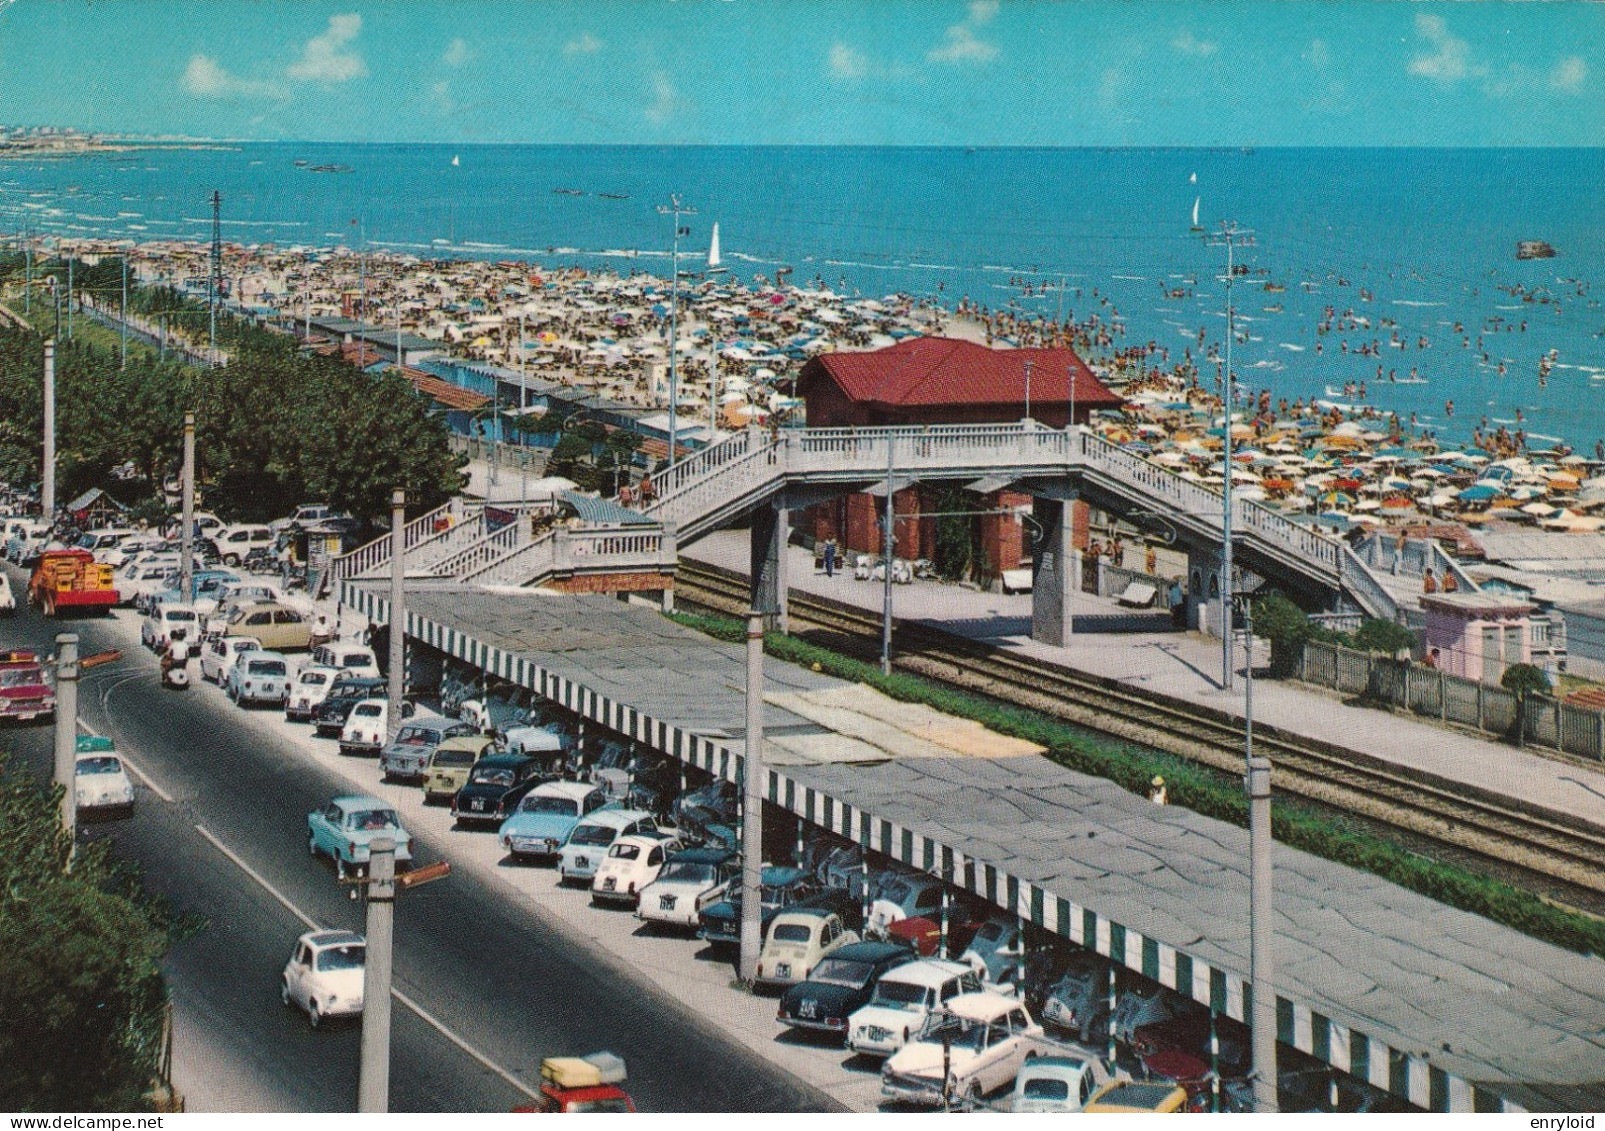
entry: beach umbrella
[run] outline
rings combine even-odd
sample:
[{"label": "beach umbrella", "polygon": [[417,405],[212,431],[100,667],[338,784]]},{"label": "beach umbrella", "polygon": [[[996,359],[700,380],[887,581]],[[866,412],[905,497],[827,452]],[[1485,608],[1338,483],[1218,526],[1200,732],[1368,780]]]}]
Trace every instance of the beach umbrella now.
[{"label": "beach umbrella", "polygon": [[1542,517],[1556,517],[1567,512],[1548,504],[1533,502],[1519,507],[1520,511],[1525,514]]},{"label": "beach umbrella", "polygon": [[1366,512],[1378,510],[1382,504],[1376,500],[1370,499],[1366,499],[1353,503],[1353,510],[1357,512]]},{"label": "beach umbrella", "polygon": [[1462,502],[1476,502],[1487,501],[1496,497],[1500,493],[1495,487],[1482,483],[1478,483],[1459,492],[1456,497]]}]

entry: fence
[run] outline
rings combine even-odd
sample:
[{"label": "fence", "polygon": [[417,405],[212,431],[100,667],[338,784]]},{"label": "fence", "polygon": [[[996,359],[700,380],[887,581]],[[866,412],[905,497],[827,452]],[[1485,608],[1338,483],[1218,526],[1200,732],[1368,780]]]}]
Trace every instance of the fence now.
[{"label": "fence", "polygon": [[[1518,698],[1503,688],[1447,674],[1439,670],[1361,652],[1333,644],[1309,642],[1304,645],[1297,674],[1302,681],[1404,708],[1414,713],[1500,736],[1509,735],[1515,728]],[[1605,712],[1576,707],[1549,696],[1531,696],[1523,708],[1522,739],[1526,743],[1555,749],[1598,761],[1605,761]]]}]

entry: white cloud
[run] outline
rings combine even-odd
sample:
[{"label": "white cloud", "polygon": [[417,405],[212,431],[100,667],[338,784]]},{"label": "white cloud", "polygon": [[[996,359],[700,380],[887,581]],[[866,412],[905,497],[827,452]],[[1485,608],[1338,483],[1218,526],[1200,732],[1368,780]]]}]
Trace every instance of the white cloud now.
[{"label": "white cloud", "polygon": [[233,98],[272,98],[283,97],[284,93],[275,83],[264,80],[245,79],[232,75],[213,58],[203,54],[195,54],[190,58],[181,81],[184,89],[195,97],[224,99]]},{"label": "white cloud", "polygon": [[305,44],[302,57],[287,68],[286,74],[293,79],[326,83],[339,83],[366,76],[369,72],[361,56],[346,50],[362,29],[362,17],[355,12],[331,16],[323,34],[314,37]]},{"label": "white cloud", "polygon": [[844,79],[856,79],[864,77],[868,72],[868,62],[865,56],[846,44],[838,42],[831,47],[829,54],[829,71],[834,77]]},{"label": "white cloud", "polygon": [[1587,76],[1587,65],[1580,56],[1568,56],[1558,61],[1550,75],[1549,82],[1553,88],[1571,93],[1578,92]]},{"label": "white cloud", "polygon": [[975,36],[975,30],[991,22],[999,10],[998,0],[972,0],[967,9],[968,13],[966,20],[947,28],[944,43],[930,50],[926,56],[929,61],[941,63],[985,63],[996,57],[999,48]]},{"label": "white cloud", "polygon": [[462,66],[471,56],[471,51],[463,38],[459,37],[453,39],[442,56],[442,62],[453,67]]},{"label": "white cloud", "polygon": [[571,55],[586,54],[594,54],[605,46],[604,42],[587,30],[565,44],[563,49],[565,54]]},{"label": "white cloud", "polygon": [[680,97],[667,72],[659,71],[652,74],[653,102],[643,111],[647,120],[655,124],[663,124],[685,108],[686,104]]},{"label": "white cloud", "polygon": [[1442,17],[1428,13],[1419,13],[1416,18],[1417,33],[1431,44],[1434,49],[1432,53],[1414,56],[1409,62],[1407,69],[1411,74],[1448,82],[1458,81],[1469,76],[1481,77],[1487,73],[1487,68],[1473,63],[1468,43],[1450,33]]},{"label": "white cloud", "polygon": [[1214,54],[1218,49],[1218,44],[1211,41],[1203,41],[1196,39],[1190,30],[1186,30],[1171,40],[1171,46],[1183,54],[1195,56],[1208,56]]}]

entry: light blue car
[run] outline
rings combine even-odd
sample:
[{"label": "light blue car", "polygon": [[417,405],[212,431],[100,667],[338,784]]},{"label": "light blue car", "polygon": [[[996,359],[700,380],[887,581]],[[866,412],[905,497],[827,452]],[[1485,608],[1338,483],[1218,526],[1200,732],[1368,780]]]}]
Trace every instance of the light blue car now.
[{"label": "light blue car", "polygon": [[411,861],[411,837],[401,825],[396,811],[388,802],[376,797],[364,795],[350,795],[335,798],[325,807],[310,812],[307,816],[309,853],[315,857],[321,853],[333,859],[339,876],[344,879],[349,871],[366,867],[369,860],[371,841],[381,837],[390,837],[396,844],[395,857],[398,867]]},{"label": "light blue car", "polygon": [[216,608],[223,586],[229,583],[238,583],[241,579],[237,574],[224,570],[196,570],[193,575],[196,600],[190,602],[181,591],[176,581],[170,586],[144,598],[143,612],[161,604],[193,604],[199,613],[208,614]]},{"label": "light blue car", "polygon": [[524,796],[515,812],[499,828],[498,839],[504,850],[516,860],[539,858],[550,859],[558,856],[573,830],[582,818],[603,807],[608,801],[603,787],[587,782],[557,781],[542,784]]}]

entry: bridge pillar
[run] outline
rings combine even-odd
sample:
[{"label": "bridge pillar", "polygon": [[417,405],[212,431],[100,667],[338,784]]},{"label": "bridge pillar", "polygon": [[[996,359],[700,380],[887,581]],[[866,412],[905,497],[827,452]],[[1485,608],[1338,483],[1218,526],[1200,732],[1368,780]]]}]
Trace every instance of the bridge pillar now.
[{"label": "bridge pillar", "polygon": [[778,628],[783,632],[788,631],[787,600],[789,582],[786,569],[786,548],[790,533],[789,511],[783,507],[759,506],[752,512],[751,521],[750,581],[751,608],[764,615],[766,631]]},{"label": "bridge pillar", "polygon": [[1222,634],[1220,588],[1221,554],[1218,548],[1189,546],[1188,551],[1188,572],[1186,580],[1187,626],[1202,633],[1220,638]]},{"label": "bridge pillar", "polygon": [[1032,639],[1057,647],[1067,647],[1073,636],[1072,595],[1079,587],[1081,562],[1079,554],[1072,545],[1074,499],[1056,499],[1033,497],[1032,504],[1037,536],[1032,561]]}]

